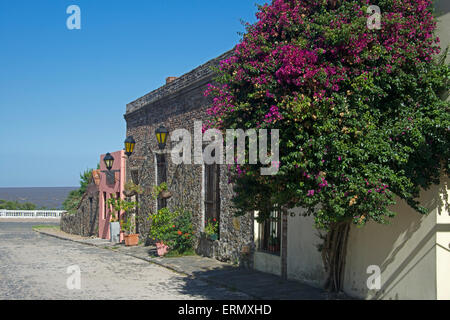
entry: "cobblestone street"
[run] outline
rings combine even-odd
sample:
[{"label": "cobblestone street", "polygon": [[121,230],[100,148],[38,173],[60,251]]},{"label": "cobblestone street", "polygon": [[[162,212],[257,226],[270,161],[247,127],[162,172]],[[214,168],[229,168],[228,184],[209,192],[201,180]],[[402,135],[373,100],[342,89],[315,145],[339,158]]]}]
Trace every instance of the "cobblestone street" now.
[{"label": "cobblestone street", "polygon": [[[128,256],[112,251],[62,240],[38,234],[32,230],[32,226],[43,224],[38,222],[10,222],[0,221],[0,299],[31,299],[46,300],[69,299],[173,299],[177,300],[196,299],[224,299],[228,300],[249,299],[250,297],[242,293],[232,291],[175,273],[165,268]],[[79,266],[81,271],[81,290],[69,290],[66,285],[68,277],[67,268],[75,265]]]}]

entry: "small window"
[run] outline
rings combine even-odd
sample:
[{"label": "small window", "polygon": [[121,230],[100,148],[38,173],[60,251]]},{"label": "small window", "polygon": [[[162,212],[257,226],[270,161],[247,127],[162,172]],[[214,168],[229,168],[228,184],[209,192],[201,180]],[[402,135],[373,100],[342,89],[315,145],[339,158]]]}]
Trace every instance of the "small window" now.
[{"label": "small window", "polygon": [[219,165],[215,164],[209,165],[205,164],[205,174],[204,178],[205,188],[205,224],[214,220],[214,219],[218,222],[220,222],[220,187],[219,183],[220,179],[220,169]]},{"label": "small window", "polygon": [[[167,169],[166,156],[163,154],[158,154],[156,155],[157,167],[157,182],[158,186],[165,182],[166,184],[167,182]],[[165,199],[158,198],[158,210],[167,207],[167,200]]]},{"label": "small window", "polygon": [[103,211],[103,219],[106,220],[107,212],[107,196],[106,192],[103,192],[103,202],[104,206]]},{"label": "small window", "polygon": [[259,250],[271,254],[280,255],[281,241],[281,214],[279,210],[274,210],[271,214],[270,218],[260,224],[259,231]]}]

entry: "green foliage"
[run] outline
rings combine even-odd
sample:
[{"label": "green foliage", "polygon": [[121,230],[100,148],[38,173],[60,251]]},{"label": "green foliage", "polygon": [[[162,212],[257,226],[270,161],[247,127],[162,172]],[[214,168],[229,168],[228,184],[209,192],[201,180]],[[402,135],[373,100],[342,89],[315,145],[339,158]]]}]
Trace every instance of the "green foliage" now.
[{"label": "green foliage", "polygon": [[112,221],[117,221],[118,217],[115,216],[115,212],[123,212],[127,213],[139,206],[140,205],[136,202],[124,200],[120,198],[111,198],[107,200],[107,204],[113,208],[111,212],[112,217]]},{"label": "green foliage", "polygon": [[154,186],[152,192],[152,196],[155,201],[159,196],[161,192],[166,191],[168,190],[168,186],[166,182],[164,182],[159,185],[160,186]]},{"label": "green foliage", "polygon": [[389,209],[400,197],[419,213],[426,214],[427,210],[417,202],[421,190],[439,182],[443,170],[447,175],[450,170],[450,103],[442,99],[450,88],[450,67],[441,60],[433,61],[439,51],[439,41],[435,35],[436,22],[432,18],[428,0],[379,1],[383,14],[381,30],[367,28],[366,1],[323,1],[277,0],[259,9],[257,23],[248,26],[246,33],[230,59],[222,61],[216,85],[211,85],[206,93],[214,96],[213,105],[207,112],[211,117],[210,125],[223,130],[241,128],[280,129],[280,161],[278,174],[274,176],[260,176],[260,170],[263,165],[238,165],[232,179],[237,195],[233,200],[241,216],[254,210],[259,211],[261,220],[267,219],[276,204],[283,208],[305,207],[308,214],[314,215],[317,227],[325,229],[342,221],[363,225],[370,221],[386,223],[396,214]]},{"label": "green foliage", "polygon": [[84,194],[87,190],[87,187],[91,182],[92,175],[93,169],[88,169],[81,173],[80,176],[80,186],[79,190],[80,194]]},{"label": "green foliage", "polygon": [[133,220],[130,216],[129,218],[122,220],[120,224],[121,226],[121,231],[126,233],[129,234],[134,234],[135,232],[135,223],[134,225]]},{"label": "green foliage", "polygon": [[34,204],[29,202],[21,203],[17,201],[14,201],[0,200],[0,209],[7,210],[37,210],[37,206]]},{"label": "green foliage", "polygon": [[150,237],[155,240],[163,242],[170,247],[170,249],[175,251],[181,254],[192,249],[193,229],[190,212],[180,209],[181,210],[172,211],[167,208],[163,208],[153,215],[149,216],[152,222],[152,225],[150,231]]},{"label": "green foliage", "polygon": [[80,188],[76,190],[71,191],[66,199],[63,203],[63,209],[69,213],[70,214],[75,214],[79,205],[84,194],[87,190],[87,187],[91,181],[93,169],[88,169],[81,173],[80,176]]},{"label": "green foliage", "polygon": [[83,194],[81,194],[79,189],[71,191],[66,199],[63,203],[63,209],[69,213],[70,214],[75,214],[82,198]]},{"label": "green foliage", "polygon": [[154,240],[160,241],[170,246],[172,243],[174,237],[173,236],[174,228],[173,228],[175,220],[179,213],[171,211],[167,208],[162,208],[155,214],[148,216],[152,223],[150,230],[150,237]]},{"label": "green foliage", "polygon": [[206,223],[205,230],[204,229],[205,234],[209,237],[213,236],[217,236],[219,232],[219,223],[215,218],[213,219],[209,219],[209,222],[207,219]]}]

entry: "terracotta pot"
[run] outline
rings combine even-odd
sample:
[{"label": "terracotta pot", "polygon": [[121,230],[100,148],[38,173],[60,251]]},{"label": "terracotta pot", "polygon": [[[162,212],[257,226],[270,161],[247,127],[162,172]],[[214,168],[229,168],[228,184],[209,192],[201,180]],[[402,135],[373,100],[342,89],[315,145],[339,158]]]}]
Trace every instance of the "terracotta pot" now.
[{"label": "terracotta pot", "polygon": [[163,191],[160,193],[160,197],[163,199],[168,199],[172,197],[172,193],[169,191]]},{"label": "terracotta pot", "polygon": [[162,242],[158,242],[160,243],[156,243],[157,248],[157,252],[160,257],[161,257],[168,253],[168,251],[169,247]]},{"label": "terracotta pot", "polygon": [[125,235],[124,237],[125,241],[125,245],[128,246],[137,246],[139,242],[139,235],[137,234],[132,234],[128,235]]}]

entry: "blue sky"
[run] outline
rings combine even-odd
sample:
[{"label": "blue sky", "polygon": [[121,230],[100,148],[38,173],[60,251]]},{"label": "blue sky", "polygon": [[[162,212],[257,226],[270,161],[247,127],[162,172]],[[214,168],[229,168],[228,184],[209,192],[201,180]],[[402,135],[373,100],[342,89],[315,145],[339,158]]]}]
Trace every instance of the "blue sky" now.
[{"label": "blue sky", "polygon": [[[2,143],[0,150],[0,187],[78,186],[80,171],[97,166],[100,154],[122,149],[126,126],[124,116],[126,104],[163,85],[167,76],[179,76],[232,48],[240,39],[238,32],[245,31],[239,20],[255,22],[256,4],[266,3],[261,0],[183,0],[117,0],[113,1],[97,0],[38,0],[0,0],[0,136]],[[78,5],[81,10],[81,30],[68,30],[66,26],[67,15],[66,10],[69,5]]]}]

